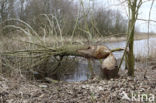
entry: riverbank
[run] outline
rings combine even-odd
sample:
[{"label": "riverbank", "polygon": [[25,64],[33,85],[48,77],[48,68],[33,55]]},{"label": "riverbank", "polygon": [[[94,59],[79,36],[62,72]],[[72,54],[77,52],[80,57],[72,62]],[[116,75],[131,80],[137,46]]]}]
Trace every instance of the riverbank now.
[{"label": "riverbank", "polygon": [[[44,41],[44,42],[49,44],[50,42],[50,44],[55,43],[72,43],[70,42],[76,43],[80,43],[82,44],[91,42],[89,43],[96,43],[111,42],[118,42],[125,41],[127,40],[127,36],[126,35],[120,36],[115,36],[111,35],[111,36],[100,37],[100,36],[90,38],[90,39],[87,37],[74,37],[72,38],[67,36],[62,38],[58,36],[54,36],[44,37],[46,38],[42,37],[39,39]],[[9,46],[10,42],[12,42],[17,45],[17,41],[20,42],[24,43],[24,41],[27,41],[31,38],[27,37],[23,37],[22,35],[22,37],[19,35],[12,37],[2,37],[0,38],[0,42],[1,46],[3,43],[4,45],[6,41],[7,42]],[[141,40],[151,38],[156,38],[156,34],[151,34],[149,35],[145,33],[138,33],[140,34],[135,34],[134,37],[135,40]],[[33,38],[36,39],[36,42],[40,41],[35,37]]]},{"label": "riverbank", "polygon": [[[134,37],[135,40],[141,40],[151,38],[156,38],[156,34],[151,34],[149,35],[145,33],[141,33],[143,34],[135,34]],[[111,36],[111,37],[106,38],[105,37],[104,42],[117,42],[126,41],[127,39],[127,37],[126,36],[118,37]]]},{"label": "riverbank", "polygon": [[[137,95],[142,96],[142,94],[147,94],[147,99],[149,103],[149,97],[151,101],[152,95],[156,96],[156,74],[156,62],[155,60],[151,60],[149,61],[143,62],[141,61],[136,63],[135,77],[128,77],[127,75],[127,71],[122,71],[122,69],[119,73],[120,77],[117,79],[106,80],[102,80],[97,78],[92,79],[94,80],[90,80],[79,82],[68,82],[60,81],[62,82],[52,81],[40,82],[36,80],[31,80],[31,81],[24,77],[18,70],[14,70],[15,74],[12,73],[12,77],[6,77],[1,74],[0,75],[0,103],[12,102],[19,103],[19,102],[24,103],[22,102],[29,103],[46,103],[44,102],[51,103],[105,103],[120,103],[122,102],[127,103],[131,103],[132,95],[132,93],[139,94]],[[6,42],[2,46],[2,48],[6,48],[10,50],[17,50],[17,48],[21,48],[25,43],[19,41],[19,42],[12,40],[9,41],[5,40],[2,42]],[[115,37],[112,37],[116,39],[110,39],[112,43],[116,40],[121,41],[127,38],[125,37],[119,37],[119,39]],[[129,96],[130,100],[124,100],[123,101],[122,96],[125,92]],[[103,42],[104,38],[92,38],[95,39],[97,43],[98,42],[104,43]],[[138,39],[145,39],[145,36],[139,36]],[[49,38],[45,41],[52,42],[51,38]],[[80,41],[81,39],[80,38],[78,42],[82,43]],[[141,99],[139,99],[140,101],[141,103]],[[136,36],[135,39],[137,39]]]},{"label": "riverbank", "polygon": [[[145,64],[141,66],[135,70],[135,77],[127,77],[126,72],[128,71],[120,71],[120,78],[116,79],[106,80],[100,80],[96,78],[92,80],[85,81],[81,82],[61,82],[43,83],[35,81],[29,81],[25,78],[20,75],[20,76],[17,75],[12,78],[7,78],[0,75],[0,99],[1,103],[15,102],[17,103],[21,102],[22,103],[53,103],[122,103],[131,103],[132,101],[132,96],[133,94],[138,95],[140,96],[140,100],[139,97],[135,95],[136,101],[134,99],[134,103],[138,102],[142,100],[142,95],[147,95],[147,101],[149,102],[153,100],[152,97],[153,95],[156,102],[156,77],[155,72],[156,74],[156,69],[148,68],[146,68],[147,70],[146,76],[144,79],[145,68]],[[129,96],[130,100],[126,100],[122,99],[122,98],[125,92]]]},{"label": "riverbank", "polygon": [[[47,41],[51,43],[56,43],[60,42],[60,43],[62,42],[67,43],[72,43],[70,42],[82,44],[91,43],[95,44],[104,43],[104,42],[106,43],[110,42],[108,43],[119,42],[125,41],[127,40],[127,36],[126,35],[120,36],[115,36],[109,35],[111,36],[99,37],[101,36],[91,37],[93,38],[85,37],[73,37],[75,38],[67,37],[69,36],[63,38],[61,42],[61,39],[60,37],[56,37],[54,36],[45,38],[45,41]],[[156,38],[156,34],[150,34],[148,37],[148,34],[143,33],[141,34],[135,34],[134,39],[135,40],[142,40],[150,38]]]}]

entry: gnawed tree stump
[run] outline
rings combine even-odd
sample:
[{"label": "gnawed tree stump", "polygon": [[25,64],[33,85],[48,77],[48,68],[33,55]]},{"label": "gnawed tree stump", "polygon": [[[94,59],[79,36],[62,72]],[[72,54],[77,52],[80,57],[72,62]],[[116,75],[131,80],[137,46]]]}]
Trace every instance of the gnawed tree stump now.
[{"label": "gnawed tree stump", "polygon": [[114,78],[118,76],[118,71],[119,71],[116,58],[114,56],[111,52],[109,55],[110,56],[108,56],[103,60],[102,65],[102,69],[101,67],[102,73],[102,77],[104,78],[111,79],[109,78]]},{"label": "gnawed tree stump", "polygon": [[[112,51],[105,46],[90,46],[86,49],[80,50],[77,51],[80,53],[84,55],[85,55],[85,57],[89,58],[91,57],[97,59],[104,59],[102,63],[101,69],[102,73],[102,77],[107,79],[114,78],[118,76],[118,70],[117,61],[113,54],[112,53],[113,49]],[[117,50],[121,50],[123,49],[119,49]]]}]

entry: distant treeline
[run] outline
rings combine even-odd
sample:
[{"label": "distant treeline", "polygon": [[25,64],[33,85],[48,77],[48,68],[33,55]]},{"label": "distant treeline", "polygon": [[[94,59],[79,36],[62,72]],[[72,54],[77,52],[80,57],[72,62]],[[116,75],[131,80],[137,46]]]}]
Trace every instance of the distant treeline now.
[{"label": "distant treeline", "polygon": [[[97,7],[89,6],[84,6],[84,5],[80,0],[79,3],[76,3],[71,0],[0,0],[0,17],[1,27],[3,23],[3,27],[10,24],[22,27],[25,29],[22,25],[16,22],[4,22],[5,20],[13,18],[22,20],[25,22],[31,25],[31,27],[41,35],[53,35],[57,35],[62,34],[63,36],[70,35],[77,36],[82,35],[87,36],[88,34],[92,36],[96,35],[103,36],[114,34],[124,34],[127,30],[127,20],[123,17],[119,11],[111,10]],[[7,29],[2,35],[6,35],[9,30]]]}]

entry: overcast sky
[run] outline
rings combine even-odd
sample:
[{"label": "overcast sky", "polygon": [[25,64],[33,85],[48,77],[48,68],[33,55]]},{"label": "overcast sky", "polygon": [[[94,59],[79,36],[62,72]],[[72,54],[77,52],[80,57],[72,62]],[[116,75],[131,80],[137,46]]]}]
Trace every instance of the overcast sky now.
[{"label": "overcast sky", "polygon": [[[108,9],[115,9],[120,11],[125,18],[127,18],[127,10],[125,9],[128,9],[124,6],[119,4],[121,3],[119,1],[121,0],[91,0],[90,1],[94,1],[95,5],[99,7],[106,7]],[[144,3],[140,9],[139,16],[138,18],[144,19],[148,19],[150,7],[151,6],[151,2],[148,2]],[[148,30],[148,26],[147,22],[143,21],[137,21],[136,25],[138,29],[142,32],[147,32]],[[152,8],[151,18],[152,20],[156,20],[156,2],[154,2],[153,9]],[[155,32],[156,32],[156,23],[152,22],[150,24],[150,31]],[[85,1],[89,1],[89,0],[83,0]]]}]

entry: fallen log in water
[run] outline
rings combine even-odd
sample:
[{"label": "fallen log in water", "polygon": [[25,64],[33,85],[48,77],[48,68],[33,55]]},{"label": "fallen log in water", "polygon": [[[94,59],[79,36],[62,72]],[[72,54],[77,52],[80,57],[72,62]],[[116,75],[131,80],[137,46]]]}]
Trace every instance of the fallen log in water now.
[{"label": "fallen log in water", "polygon": [[[92,45],[66,45],[56,48],[50,48],[48,47],[43,49],[27,50],[12,51],[6,52],[1,53],[1,55],[13,56],[18,57],[29,57],[33,58],[36,57],[49,58],[50,56],[57,57],[61,57],[60,62],[64,56],[78,56],[87,58],[96,59],[104,59],[104,60],[101,67],[103,75],[106,75],[103,77],[109,78],[107,79],[114,77],[118,74],[118,70],[116,60],[112,52],[124,50],[120,48],[119,48],[111,50],[109,49],[105,46],[100,45],[96,46]],[[57,68],[53,69],[56,71]],[[33,65],[38,65],[37,63]],[[60,65],[60,63],[57,64]],[[57,65],[56,67],[58,67]]]}]

